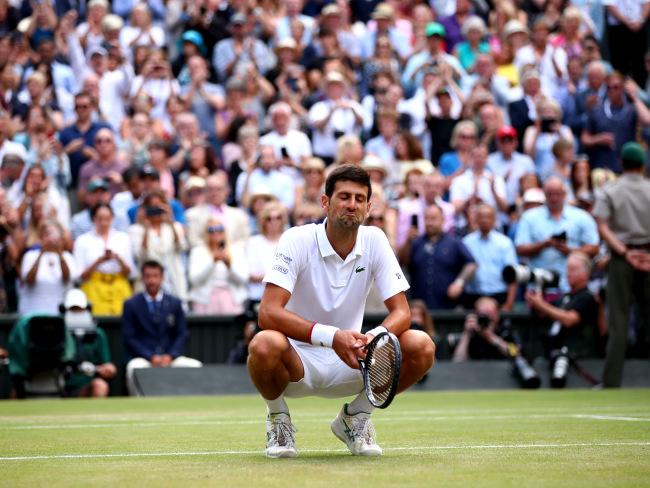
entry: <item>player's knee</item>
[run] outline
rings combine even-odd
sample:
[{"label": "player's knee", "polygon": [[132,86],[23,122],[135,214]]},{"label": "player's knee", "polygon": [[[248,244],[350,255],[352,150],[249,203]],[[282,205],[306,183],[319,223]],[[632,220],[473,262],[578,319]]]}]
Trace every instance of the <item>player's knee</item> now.
[{"label": "player's knee", "polygon": [[400,340],[405,358],[407,360],[421,364],[426,369],[430,368],[434,361],[436,347],[435,344],[429,335],[424,332],[415,330],[410,330],[403,334],[404,338],[400,337]]},{"label": "player's knee", "polygon": [[104,380],[100,378],[97,378],[92,381],[92,388],[91,393],[93,397],[104,397],[108,396],[109,391],[109,387],[108,383]]},{"label": "player's knee", "polygon": [[268,330],[262,330],[252,339],[249,345],[249,357],[255,360],[265,360],[280,359],[282,353],[286,347],[287,341],[286,337],[282,334],[276,331]]}]

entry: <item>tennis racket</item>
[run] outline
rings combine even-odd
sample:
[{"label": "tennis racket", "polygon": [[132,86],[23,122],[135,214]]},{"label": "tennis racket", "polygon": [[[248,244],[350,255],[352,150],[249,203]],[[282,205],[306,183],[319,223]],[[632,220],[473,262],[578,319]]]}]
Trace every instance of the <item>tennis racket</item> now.
[{"label": "tennis racket", "polygon": [[399,341],[393,333],[383,332],[373,338],[371,342],[365,347],[366,355],[365,359],[359,359],[366,394],[371,404],[378,408],[388,408],[396,393],[400,376],[401,360],[401,351]]}]

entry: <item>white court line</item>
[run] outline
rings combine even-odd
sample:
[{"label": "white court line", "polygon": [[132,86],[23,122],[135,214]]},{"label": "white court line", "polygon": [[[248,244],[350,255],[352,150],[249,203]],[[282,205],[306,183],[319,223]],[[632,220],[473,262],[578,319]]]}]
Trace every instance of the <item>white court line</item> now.
[{"label": "white court line", "polygon": [[[81,424],[39,424],[17,425],[0,425],[0,431],[58,430],[91,429],[116,428],[124,427],[131,428],[140,428],[180,426],[189,426],[250,425],[261,424],[263,420],[261,416],[260,419],[238,420],[202,420],[135,422],[128,423],[129,421]],[[650,422],[650,418],[633,417],[618,415],[574,414],[543,414],[521,415],[460,415],[438,416],[419,415],[415,416],[401,415],[377,416],[377,422],[389,421],[394,422],[419,420],[434,421],[492,420],[537,419],[570,419],[640,421],[645,422]],[[318,423],[330,421],[330,417],[322,417],[297,418],[295,423]]]},{"label": "white court line", "polygon": [[[586,447],[643,447],[650,446],[650,441],[632,441],[630,442],[559,443],[504,444],[462,445],[402,447],[384,448],[389,452],[393,451],[398,452],[452,450],[490,450],[513,449],[544,449]],[[62,460],[73,459],[99,459],[122,458],[157,457],[204,456],[245,455],[263,455],[262,450],[223,450],[219,451],[178,452],[138,453],[88,454],[37,455],[33,456],[10,456],[0,457],[0,461]],[[301,453],[347,453],[347,449],[300,449]]]},{"label": "white court line", "polygon": [[638,422],[650,422],[650,418],[629,417],[625,416],[609,415],[600,415],[583,414],[579,415],[574,415],[575,418],[581,418],[599,420],[627,421]]}]

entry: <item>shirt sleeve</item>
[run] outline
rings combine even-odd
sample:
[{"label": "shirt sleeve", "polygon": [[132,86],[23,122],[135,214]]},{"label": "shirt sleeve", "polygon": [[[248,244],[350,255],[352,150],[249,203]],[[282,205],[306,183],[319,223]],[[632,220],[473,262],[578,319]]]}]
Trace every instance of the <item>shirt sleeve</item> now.
[{"label": "shirt sleeve", "polygon": [[524,213],[521,218],[518,226],[515,238],[515,245],[530,244],[532,243],[532,236],[530,230],[529,216]]},{"label": "shirt sleeve", "polygon": [[611,211],[609,201],[609,196],[603,189],[595,191],[595,195],[596,199],[594,207],[592,213],[595,218],[600,218],[604,220],[609,220],[611,215]]},{"label": "shirt sleeve", "polygon": [[582,237],[583,244],[589,244],[596,245],[600,243],[599,236],[597,226],[595,221],[586,211],[583,215],[583,239]]},{"label": "shirt sleeve", "polygon": [[270,269],[266,273],[263,281],[266,283],[271,283],[281,287],[293,294],[293,292],[302,264],[304,258],[300,243],[301,237],[297,229],[285,232],[279,242],[274,255]]},{"label": "shirt sleeve", "polygon": [[400,267],[394,252],[391,247],[385,234],[382,232],[373,228],[373,233],[369,235],[373,240],[375,248],[372,272],[375,284],[383,301],[401,292],[408,290],[410,287]]}]

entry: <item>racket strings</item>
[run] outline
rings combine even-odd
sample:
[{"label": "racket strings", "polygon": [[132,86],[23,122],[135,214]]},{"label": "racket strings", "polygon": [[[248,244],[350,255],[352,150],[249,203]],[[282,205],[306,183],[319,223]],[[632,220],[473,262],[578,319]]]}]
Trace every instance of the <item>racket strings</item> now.
[{"label": "racket strings", "polygon": [[375,348],[370,358],[368,371],[370,391],[375,399],[380,403],[385,401],[390,394],[396,367],[396,356],[394,347],[390,342]]}]

